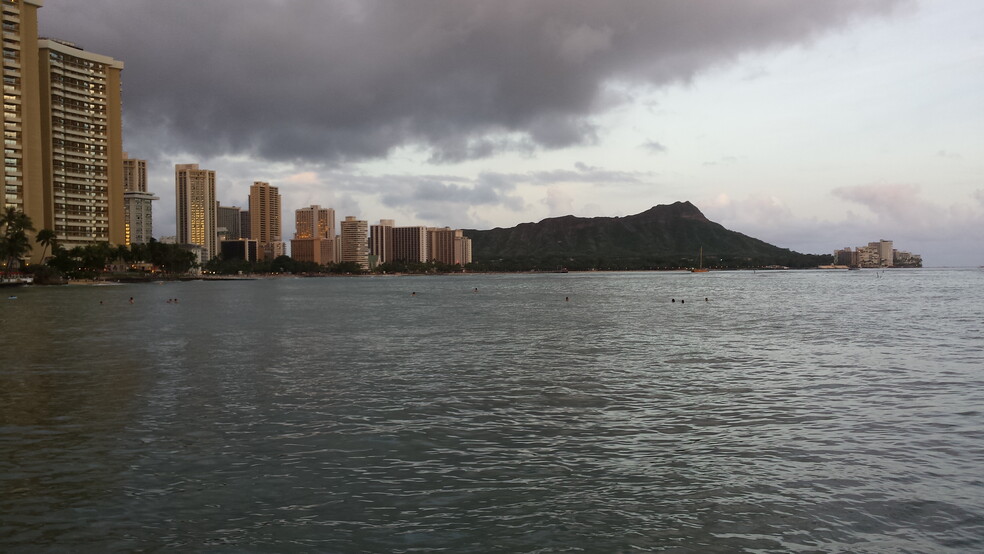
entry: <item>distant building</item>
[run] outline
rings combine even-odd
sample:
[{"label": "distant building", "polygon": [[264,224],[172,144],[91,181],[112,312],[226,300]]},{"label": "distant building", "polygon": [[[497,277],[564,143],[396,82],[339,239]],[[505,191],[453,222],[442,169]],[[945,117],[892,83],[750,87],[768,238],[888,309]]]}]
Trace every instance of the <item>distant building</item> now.
[{"label": "distant building", "polygon": [[412,226],[410,227],[392,227],[392,234],[393,252],[391,261],[400,261],[406,263],[415,263],[424,262],[428,259],[427,242],[427,228],[422,226]]},{"label": "distant building", "polygon": [[335,248],[335,238],[313,238],[296,238],[291,240],[291,258],[297,261],[308,262],[312,262],[321,265],[327,265],[336,263]]},{"label": "distant building", "polygon": [[222,206],[217,203],[217,228],[224,229],[222,240],[237,240],[244,238],[241,231],[241,208],[234,206]]},{"label": "distant building", "polygon": [[922,267],[922,259],[920,255],[908,252],[895,250],[893,253],[893,265],[897,267]]},{"label": "distant building", "polygon": [[123,179],[124,191],[129,192],[147,192],[147,161],[142,159],[130,158],[127,152],[122,152],[123,162]]},{"label": "distant building", "polygon": [[128,247],[132,244],[148,244],[153,236],[153,208],[152,203],[161,199],[151,193],[145,192],[129,192],[124,192],[125,239],[125,243]]},{"label": "distant building", "polygon": [[272,260],[278,257],[286,255],[286,243],[282,241],[276,241],[272,242],[269,242],[261,246],[260,249],[262,252],[262,259],[267,260]]},{"label": "distant building", "polygon": [[240,238],[253,238],[251,234],[250,218],[250,214],[248,210],[240,210]]},{"label": "distant building", "polygon": [[393,260],[393,230],[395,223],[393,219],[381,219],[379,224],[370,226],[370,255],[375,257],[375,263],[380,264],[389,262]]},{"label": "distant building", "polygon": [[234,240],[225,240],[221,241],[221,255],[223,260],[241,260],[251,262],[257,261],[258,250],[257,241],[250,239],[236,239]]},{"label": "distant building", "polygon": [[[200,245],[194,244],[179,244],[179,247],[184,250],[191,252],[195,257],[195,261],[198,266],[201,266],[211,259],[207,257],[208,255],[205,250],[205,248]],[[195,273],[200,272],[200,268],[194,270]]]},{"label": "distant building", "polygon": [[922,267],[922,261],[921,256],[912,254],[908,252],[899,252],[893,248],[893,241],[883,239],[876,242],[870,242],[865,246],[859,246],[853,251],[848,247],[834,251],[835,264],[853,267],[874,268],[893,267],[897,266],[904,267]]},{"label": "distant building", "polygon": [[153,236],[153,209],[152,202],[160,199],[147,191],[147,164],[146,160],[131,158],[123,151],[123,167],[125,238],[125,243],[128,247],[132,244],[147,244]]},{"label": "distant building", "polygon": [[298,239],[317,238],[333,238],[335,234],[335,213],[334,209],[328,208],[322,208],[316,204],[309,207],[295,210],[295,234],[294,238]]},{"label": "distant building", "polygon": [[358,220],[353,216],[346,216],[344,221],[341,222],[341,262],[354,262],[364,269],[369,269],[368,258],[369,254],[368,241],[368,222],[363,220]]},{"label": "distant building", "polygon": [[268,183],[256,181],[250,188],[249,203],[250,225],[250,238],[257,240],[262,253],[263,259],[271,259],[284,253],[281,228],[281,198],[278,188],[272,186]]},{"label": "distant building", "polygon": [[465,237],[462,230],[454,230],[446,228],[428,228],[427,232],[428,242],[428,259],[451,265],[459,264],[463,266],[471,262],[471,240]]},{"label": "distant building", "polygon": [[177,164],[175,168],[176,198],[176,218],[177,238],[178,244],[192,244],[201,246],[203,250],[200,257],[206,262],[217,255],[215,172],[211,170],[200,169],[198,164]]}]

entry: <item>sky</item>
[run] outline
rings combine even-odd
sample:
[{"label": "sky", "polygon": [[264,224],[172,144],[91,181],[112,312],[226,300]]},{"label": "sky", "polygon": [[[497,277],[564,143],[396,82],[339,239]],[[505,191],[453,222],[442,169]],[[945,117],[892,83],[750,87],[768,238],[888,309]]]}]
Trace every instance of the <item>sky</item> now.
[{"label": "sky", "polygon": [[690,0],[128,0],[46,0],[39,12],[40,33],[123,61],[124,148],[132,157],[148,159],[150,189],[162,199],[154,205],[154,236],[174,235],[174,163],[193,163],[216,171],[219,203],[246,208],[250,183],[262,180],[278,187],[283,198],[284,241],[293,236],[293,210],[315,204],[366,220],[395,219],[397,224],[489,229],[571,214],[582,217],[633,215],[659,204],[688,201],[724,227],[800,253],[826,253],[886,238],[898,249],[922,254],[925,266],[984,266],[984,3],[977,0]]}]

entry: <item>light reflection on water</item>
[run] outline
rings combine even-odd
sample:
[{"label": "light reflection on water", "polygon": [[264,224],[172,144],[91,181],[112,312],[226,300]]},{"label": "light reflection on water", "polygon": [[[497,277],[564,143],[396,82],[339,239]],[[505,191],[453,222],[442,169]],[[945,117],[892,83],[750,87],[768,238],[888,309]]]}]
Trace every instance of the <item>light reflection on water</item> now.
[{"label": "light reflection on water", "polygon": [[984,314],[984,271],[899,270],[880,272],[653,273],[300,279],[21,289],[0,307],[0,541],[3,550],[180,548],[197,550],[450,551],[790,551],[972,551],[984,549]]}]

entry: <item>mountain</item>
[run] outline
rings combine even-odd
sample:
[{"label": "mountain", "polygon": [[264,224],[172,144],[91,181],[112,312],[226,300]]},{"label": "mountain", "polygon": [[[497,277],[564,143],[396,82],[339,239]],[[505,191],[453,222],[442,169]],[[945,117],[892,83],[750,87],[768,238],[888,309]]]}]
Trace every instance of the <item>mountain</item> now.
[{"label": "mountain", "polygon": [[660,205],[632,216],[583,218],[568,216],[545,219],[537,223],[524,223],[511,228],[497,228],[489,230],[466,230],[464,234],[471,239],[476,268],[490,270],[555,270],[561,267],[572,269],[654,269],[698,266],[698,254],[703,247],[704,265],[711,267],[759,267],[769,265],[780,265],[792,267],[811,267],[830,262],[831,256],[800,254],[730,230],[708,219],[691,202],[677,202],[670,205]]}]

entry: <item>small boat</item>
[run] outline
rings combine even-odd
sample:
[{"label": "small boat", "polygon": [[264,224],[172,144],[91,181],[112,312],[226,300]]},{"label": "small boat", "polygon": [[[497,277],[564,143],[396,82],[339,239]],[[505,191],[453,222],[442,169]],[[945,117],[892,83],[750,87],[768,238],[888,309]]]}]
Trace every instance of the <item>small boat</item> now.
[{"label": "small boat", "polygon": [[693,273],[702,273],[710,271],[706,268],[702,268],[702,247],[700,248],[699,259],[699,264],[698,268],[692,268],[690,271]]}]

